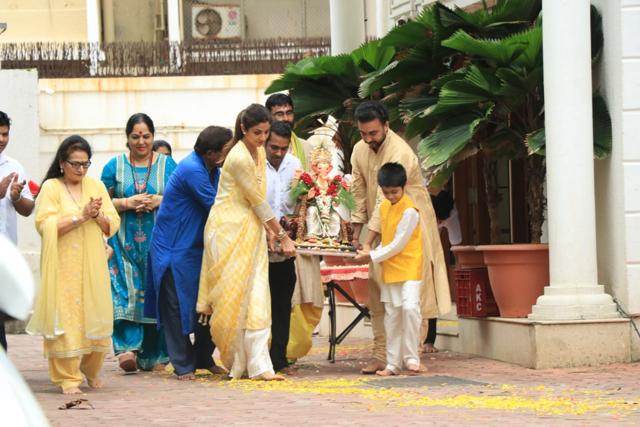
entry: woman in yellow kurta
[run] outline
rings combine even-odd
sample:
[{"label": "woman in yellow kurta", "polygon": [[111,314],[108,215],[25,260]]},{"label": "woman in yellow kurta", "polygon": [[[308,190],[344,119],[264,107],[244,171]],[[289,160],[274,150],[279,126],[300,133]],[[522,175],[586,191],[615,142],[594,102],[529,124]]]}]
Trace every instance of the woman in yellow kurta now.
[{"label": "woman in yellow kurta", "polygon": [[197,312],[211,316],[210,324],[213,340],[220,352],[223,365],[230,370],[231,377],[240,378],[246,374],[251,378],[264,380],[283,379],[274,373],[268,350],[268,344],[271,322],[268,274],[267,229],[273,237],[279,239],[284,255],[294,255],[295,245],[277,222],[266,200],[266,160],[264,145],[270,131],[271,118],[269,112],[261,105],[253,104],[238,115],[233,146],[229,152],[222,169],[216,202],[212,208],[204,232],[205,246],[197,306]]},{"label": "woman in yellow kurta", "polygon": [[113,317],[107,259],[103,236],[112,236],[119,228],[119,217],[103,184],[98,180],[85,176],[90,165],[91,148],[85,139],[77,135],[72,135],[63,141],[46,176],[36,202],[36,227],[42,238],[41,265],[41,284],[33,315],[27,327],[27,333],[44,336],[44,354],[49,360],[50,379],[66,394],[81,393],[79,386],[83,383],[83,373],[90,387],[97,388],[103,386],[99,374],[105,354],[110,351]]}]

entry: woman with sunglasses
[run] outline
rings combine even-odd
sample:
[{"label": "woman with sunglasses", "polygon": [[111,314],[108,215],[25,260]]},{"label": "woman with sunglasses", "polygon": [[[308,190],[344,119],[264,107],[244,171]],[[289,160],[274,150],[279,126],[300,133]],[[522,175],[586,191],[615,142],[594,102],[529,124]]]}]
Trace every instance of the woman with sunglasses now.
[{"label": "woman with sunglasses", "polygon": [[169,360],[163,332],[157,329],[156,319],[144,317],[144,294],[147,271],[147,260],[153,227],[167,181],[177,165],[172,158],[152,151],[155,129],[150,117],[142,112],[131,116],[126,125],[126,132],[128,153],[118,155],[108,162],[102,172],[102,179],[121,218],[119,233],[108,241],[114,252],[109,261],[113,297],[114,319],[113,346],[121,368],[126,372],[141,370],[162,370]]},{"label": "woman with sunglasses", "polygon": [[41,285],[33,314],[27,328],[27,333],[44,336],[44,352],[49,361],[49,370],[52,381],[66,394],[81,393],[80,386],[85,376],[90,387],[97,388],[103,386],[99,375],[105,354],[110,351],[113,315],[106,253],[103,239],[112,235],[118,230],[120,219],[102,182],[86,175],[91,162],[91,149],[86,139],[73,134],[62,142],[46,175],[36,201],[35,225],[42,238],[41,265]]}]

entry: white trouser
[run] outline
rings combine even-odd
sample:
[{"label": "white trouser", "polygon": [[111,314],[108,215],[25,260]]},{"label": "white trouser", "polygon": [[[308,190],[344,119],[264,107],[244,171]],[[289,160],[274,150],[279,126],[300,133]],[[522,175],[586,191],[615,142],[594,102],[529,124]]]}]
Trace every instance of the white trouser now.
[{"label": "white trouser", "polygon": [[420,281],[408,281],[401,284],[382,285],[392,287],[390,294],[396,294],[384,302],[385,314],[384,321],[386,336],[386,346],[387,368],[397,375],[405,365],[420,363],[418,352],[420,336],[420,328],[422,320],[420,305]]},{"label": "white trouser", "polygon": [[245,330],[241,331],[240,344],[239,348],[235,355],[230,377],[240,379],[246,372],[250,378],[256,377],[267,372],[274,373],[273,366],[269,355],[268,344],[270,333],[270,328],[256,330]]}]

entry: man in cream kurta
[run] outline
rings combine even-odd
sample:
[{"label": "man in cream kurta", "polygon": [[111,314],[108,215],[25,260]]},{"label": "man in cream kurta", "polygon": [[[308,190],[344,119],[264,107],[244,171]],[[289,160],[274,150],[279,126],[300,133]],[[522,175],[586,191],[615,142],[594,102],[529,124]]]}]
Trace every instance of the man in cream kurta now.
[{"label": "man in cream kurta", "polygon": [[[368,101],[359,105],[354,114],[363,139],[355,145],[351,157],[353,179],[352,190],[357,206],[352,213],[352,222],[354,226],[354,245],[358,245],[361,230],[365,224],[369,230],[380,233],[380,219],[376,208],[384,198],[377,184],[377,173],[381,166],[389,162],[399,162],[407,170],[407,181],[405,192],[414,202],[420,213],[424,250],[423,284],[421,292],[421,309],[423,319],[428,319],[447,312],[451,309],[451,300],[449,290],[446,265],[439,236],[436,218],[427,190],[424,185],[418,158],[410,146],[399,136],[389,128],[387,111],[383,104],[377,101]],[[370,264],[369,293],[369,308],[371,316],[374,339],[373,360],[361,372],[366,373],[373,373],[384,368],[386,364],[385,355],[384,307],[380,300],[380,292],[381,274],[379,265]],[[365,245],[374,245],[379,243],[368,239]],[[426,328],[423,321],[422,341],[426,335]]]}]

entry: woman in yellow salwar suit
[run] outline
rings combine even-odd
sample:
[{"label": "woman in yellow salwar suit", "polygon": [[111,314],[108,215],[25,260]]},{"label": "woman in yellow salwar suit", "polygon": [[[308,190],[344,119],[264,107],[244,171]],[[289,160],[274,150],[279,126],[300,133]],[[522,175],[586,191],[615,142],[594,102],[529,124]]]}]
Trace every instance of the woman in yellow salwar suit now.
[{"label": "woman in yellow salwar suit", "polygon": [[119,217],[102,182],[96,179],[85,176],[90,165],[91,148],[85,139],[77,135],[72,135],[63,141],[49,170],[36,200],[36,227],[42,238],[41,265],[41,284],[32,317],[27,327],[27,333],[44,336],[44,352],[49,361],[49,369],[52,382],[61,388],[64,394],[81,393],[80,386],[85,376],[90,387],[97,388],[103,386],[99,375],[105,354],[110,351],[113,317],[109,277],[104,237],[112,236],[119,228]]},{"label": "woman in yellow salwar suit", "polygon": [[277,222],[271,209],[266,200],[266,159],[264,144],[270,133],[271,117],[267,109],[258,104],[253,104],[238,115],[233,145],[226,158],[222,169],[216,201],[211,210],[204,232],[205,246],[197,306],[197,312],[211,316],[210,324],[212,337],[220,353],[222,362],[233,378],[241,378],[246,375],[250,378],[265,380],[281,380],[281,376],[275,375],[268,351],[268,344],[271,322],[268,268],[267,229],[272,237],[270,243],[278,239],[285,255],[293,256],[295,252],[295,245]]}]

